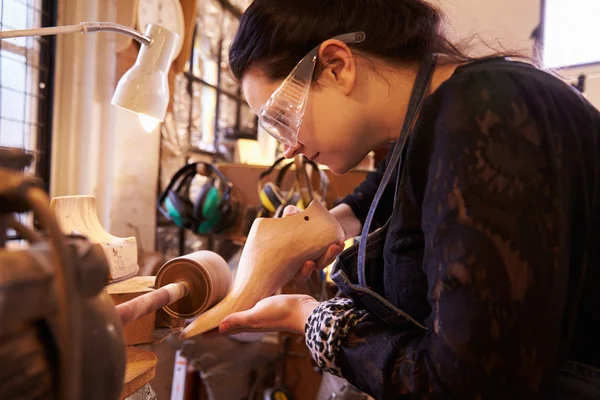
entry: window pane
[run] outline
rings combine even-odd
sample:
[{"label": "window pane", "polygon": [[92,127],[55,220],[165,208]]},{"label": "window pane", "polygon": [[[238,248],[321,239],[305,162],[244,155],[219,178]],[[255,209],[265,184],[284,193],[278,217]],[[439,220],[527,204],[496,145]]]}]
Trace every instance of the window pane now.
[{"label": "window pane", "polygon": [[9,120],[2,117],[0,120],[0,146],[22,148],[25,146],[23,133],[26,128],[26,125],[18,121]]},{"label": "window pane", "polygon": [[[1,98],[2,99],[1,106],[1,115],[3,119],[14,120],[24,120],[25,115],[26,111],[26,96],[24,93],[4,88],[2,88],[0,92]],[[0,131],[0,135],[5,132]]]},{"label": "window pane", "polygon": [[[29,37],[9,39],[2,42],[7,44],[0,49],[0,146],[23,148],[29,150],[36,150],[37,146],[36,142],[39,122],[38,117],[40,62],[40,43],[47,39]],[[0,21],[3,29],[25,29],[39,27],[41,23],[42,12],[40,0],[0,0]],[[49,72],[43,66],[45,74]]]},{"label": "window pane", "polygon": [[27,74],[26,58],[23,56],[9,52],[10,51],[0,50],[0,82],[3,88],[10,88],[21,92],[25,91],[26,86],[26,72]]},{"label": "window pane", "polygon": [[0,137],[0,145],[11,147],[23,147],[25,144],[24,136],[27,134],[26,125],[20,122],[26,118],[26,96],[24,92],[26,87],[26,74],[25,57],[4,50],[0,50]]},{"label": "window pane", "polygon": [[600,38],[600,23],[597,22],[600,15],[600,0],[547,0],[545,5],[544,28],[544,62],[547,67],[553,68],[583,64],[600,62],[600,47],[597,42]]},{"label": "window pane", "polygon": [[[2,0],[3,6],[1,11],[2,13],[0,20],[2,23],[2,30],[26,29],[29,27],[28,20],[29,14],[26,2],[19,0]],[[13,44],[22,47],[26,46],[27,38],[15,38],[9,40]]]},{"label": "window pane", "polygon": [[[51,113],[52,95],[46,86],[51,82],[53,71],[50,43],[49,37],[22,37],[2,40],[0,48],[0,146],[24,149],[31,152],[33,160],[26,173],[35,174],[42,178],[46,186],[49,186],[49,167],[50,141],[46,140],[48,131],[48,124]],[[0,30],[22,30],[56,25],[55,16],[55,9],[57,2],[43,2],[39,0],[0,0]],[[24,225],[31,227],[33,223],[32,215],[18,215]],[[19,245],[20,241],[16,240],[10,244]]]}]

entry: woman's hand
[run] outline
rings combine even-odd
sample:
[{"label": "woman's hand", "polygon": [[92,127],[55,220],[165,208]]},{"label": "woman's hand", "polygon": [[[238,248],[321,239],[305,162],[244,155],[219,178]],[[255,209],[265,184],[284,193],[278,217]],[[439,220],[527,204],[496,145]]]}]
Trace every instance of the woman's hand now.
[{"label": "woman's hand", "polygon": [[[298,281],[306,281],[315,269],[322,270],[333,262],[339,253],[344,250],[344,241],[340,241],[331,245],[325,252],[325,253],[315,260],[310,260],[304,263],[304,264],[298,273],[295,278]],[[284,210],[283,217],[293,215],[301,211],[300,209],[294,206],[289,205]]]},{"label": "woman's hand", "polygon": [[298,334],[304,334],[304,328],[309,316],[319,303],[312,297],[305,295],[277,295],[260,300],[252,309],[231,314],[222,320],[219,326],[219,330],[221,334],[230,335],[247,332],[276,332],[285,331]]}]

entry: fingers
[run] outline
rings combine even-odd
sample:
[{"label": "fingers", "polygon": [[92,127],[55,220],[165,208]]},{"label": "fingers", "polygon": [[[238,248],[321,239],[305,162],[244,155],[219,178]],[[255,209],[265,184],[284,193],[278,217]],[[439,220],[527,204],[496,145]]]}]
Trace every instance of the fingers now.
[{"label": "fingers", "polygon": [[318,269],[322,270],[323,269],[335,261],[336,258],[339,253],[344,250],[345,245],[344,241],[338,241],[329,247],[324,254],[314,261],[309,261],[305,262],[305,263],[297,274],[294,279],[299,282],[306,281],[311,275],[313,270]]},{"label": "fingers", "polygon": [[343,241],[339,241],[329,247],[324,254],[317,259],[315,263],[317,269],[323,269],[335,261],[336,258],[339,253],[344,250],[345,245]]},{"label": "fingers", "polygon": [[307,261],[302,267],[294,279],[299,282],[302,282],[307,280],[310,276],[315,268],[315,262],[311,261]]},{"label": "fingers", "polygon": [[292,205],[289,205],[284,208],[283,215],[282,215],[283,217],[290,216],[296,214],[300,212],[300,209]]},{"label": "fingers", "polygon": [[249,310],[231,314],[223,319],[219,325],[218,329],[220,333],[225,334],[234,334],[243,330],[247,333],[252,326],[251,315],[252,317],[251,310]]}]

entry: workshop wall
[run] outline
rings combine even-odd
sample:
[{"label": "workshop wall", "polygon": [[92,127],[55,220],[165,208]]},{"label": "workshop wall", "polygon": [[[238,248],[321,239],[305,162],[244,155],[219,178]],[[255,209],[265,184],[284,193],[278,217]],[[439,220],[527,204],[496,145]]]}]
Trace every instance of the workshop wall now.
[{"label": "workshop wall", "polygon": [[[517,50],[532,56],[533,41],[529,38],[540,21],[541,11],[541,0],[515,0],[493,1],[469,0],[432,0],[432,3],[437,4],[445,13],[449,22],[449,32],[451,37],[456,40],[468,38],[476,34],[488,44],[494,48],[500,50],[504,49]],[[476,46],[475,49],[483,52],[487,50],[484,46]]]},{"label": "workshop wall", "polygon": [[[437,4],[446,13],[450,26],[451,36],[456,39],[468,38],[476,34],[493,47],[499,49],[516,50],[532,56],[534,43],[530,36],[541,21],[541,0],[515,0],[493,1],[467,0],[432,0],[432,3]],[[585,95],[591,103],[600,109],[600,65],[592,65],[583,67],[567,68],[557,71],[563,78],[575,82],[579,74],[587,74]],[[485,52],[485,46],[479,46],[475,49]]]},{"label": "workshop wall", "polygon": [[[78,195],[92,195],[96,197],[100,222],[107,231],[116,236],[123,237],[138,235],[143,249],[153,250],[155,238],[155,213],[156,183],[158,178],[159,132],[146,133],[134,114],[111,105],[110,101],[118,79],[116,34],[103,32],[89,35],[57,35],[57,58],[52,160],[51,196]],[[58,8],[58,25],[76,24],[82,21],[98,21],[121,22],[118,18],[118,6],[128,2],[113,0],[60,0]]]},{"label": "workshop wall", "polygon": [[146,252],[153,252],[155,247],[157,185],[159,165],[159,151],[160,133],[158,129],[148,134],[142,127],[136,115],[124,110],[117,110],[115,129],[119,132],[116,142],[114,168],[116,172],[112,182],[113,188],[110,198],[111,209],[108,219],[111,234],[122,237],[138,235],[138,245]]},{"label": "workshop wall", "polygon": [[[50,193],[52,197],[56,196],[85,194],[97,196],[101,222],[105,224],[109,210],[110,176],[113,169],[114,144],[113,139],[116,134],[114,127],[114,107],[109,104],[115,80],[115,67],[116,57],[114,43],[105,33],[90,35],[57,35],[56,40],[56,62],[52,141],[51,172],[51,182]],[[115,9],[112,1],[100,0],[79,1],[75,0],[59,0],[58,5],[58,25],[76,24],[82,21],[112,21],[115,17]]]}]

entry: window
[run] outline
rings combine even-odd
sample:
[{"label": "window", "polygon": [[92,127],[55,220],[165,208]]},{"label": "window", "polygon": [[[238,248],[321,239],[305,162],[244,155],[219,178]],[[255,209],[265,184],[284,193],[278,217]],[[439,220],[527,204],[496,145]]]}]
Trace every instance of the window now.
[{"label": "window", "polygon": [[184,131],[188,131],[190,144],[193,152],[198,150],[202,153],[214,154],[216,158],[232,160],[235,147],[235,141],[240,138],[256,139],[256,118],[242,97],[238,84],[231,79],[228,67],[228,50],[239,25],[239,19],[243,10],[249,5],[249,0],[203,0],[198,5],[198,16],[193,41],[191,59],[186,72],[178,77],[174,88],[176,112],[174,116],[177,123]]},{"label": "window", "polygon": [[598,20],[600,13],[600,0],[546,0],[542,1],[544,57],[544,64],[550,68],[556,68],[595,63],[600,62],[600,47],[597,43],[600,39],[600,24]]},{"label": "window", "polygon": [[[53,55],[53,37],[28,37],[0,40],[0,146],[16,148],[21,148],[34,154],[35,160],[30,171],[41,177],[48,190],[52,103]],[[56,1],[44,0],[0,0],[0,29],[5,30],[36,28],[55,25],[54,7]]]}]

